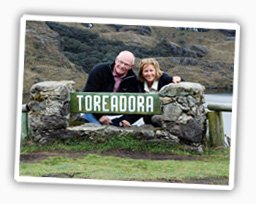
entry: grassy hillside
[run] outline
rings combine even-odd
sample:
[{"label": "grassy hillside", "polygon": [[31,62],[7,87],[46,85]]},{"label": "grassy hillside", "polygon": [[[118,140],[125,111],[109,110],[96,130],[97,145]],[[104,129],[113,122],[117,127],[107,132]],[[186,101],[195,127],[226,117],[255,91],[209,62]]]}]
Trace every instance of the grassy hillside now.
[{"label": "grassy hillside", "polygon": [[76,83],[76,88],[80,88],[83,84],[86,79],[87,75],[86,73],[68,59],[61,51],[61,45],[59,41],[59,37],[57,33],[53,31],[43,22],[27,22],[26,28],[25,51],[24,75],[23,98],[23,103],[28,102],[30,87],[35,83],[43,81],[52,80],[73,80],[80,83]]},{"label": "grassy hillside", "polygon": [[180,75],[187,81],[198,82],[205,86],[207,92],[213,90],[221,90],[232,91],[233,83],[234,55],[234,32],[230,31],[216,30],[203,30],[203,32],[196,32],[192,30],[187,30],[174,28],[160,27],[93,24],[93,27],[89,27],[88,24],[74,23],[40,22],[28,21],[26,27],[26,37],[23,103],[27,102],[29,95],[29,89],[34,83],[47,80],[73,80],[76,82],[75,89],[80,90],[82,89],[86,81],[88,73],[96,63],[103,62],[112,62],[119,51],[124,50],[129,50],[133,52],[137,58],[136,63],[135,72],[138,68],[138,63],[141,58],[150,57],[156,57],[159,61],[162,69],[172,75]]}]

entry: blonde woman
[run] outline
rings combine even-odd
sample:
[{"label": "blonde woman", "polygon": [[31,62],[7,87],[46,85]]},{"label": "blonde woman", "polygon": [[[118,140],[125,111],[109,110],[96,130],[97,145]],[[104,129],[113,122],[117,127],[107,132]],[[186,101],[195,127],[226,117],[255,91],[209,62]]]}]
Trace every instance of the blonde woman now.
[{"label": "blonde woman", "polygon": [[[139,81],[139,85],[141,92],[157,92],[164,86],[170,83],[178,83],[182,81],[182,78],[179,76],[170,76],[166,73],[163,72],[160,68],[158,61],[154,58],[146,58],[141,60],[139,67],[139,75],[138,73]],[[157,120],[157,116],[144,116],[143,118],[145,123],[148,124],[152,124],[155,126],[159,126],[161,125],[157,122],[153,122]],[[153,119],[155,118],[156,120]]]},{"label": "blonde woman", "polygon": [[154,58],[146,58],[141,60],[139,67],[139,75],[140,87],[143,93],[144,92],[155,92],[159,91],[162,87],[170,83],[178,83],[182,81],[181,77],[179,76],[170,76],[166,73],[163,72],[160,68],[158,61]]}]

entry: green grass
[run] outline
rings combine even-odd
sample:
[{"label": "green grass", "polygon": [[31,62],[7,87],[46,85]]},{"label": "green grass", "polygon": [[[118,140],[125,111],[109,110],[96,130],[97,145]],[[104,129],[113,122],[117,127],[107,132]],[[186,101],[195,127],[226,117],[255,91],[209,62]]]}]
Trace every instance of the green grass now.
[{"label": "green grass", "polygon": [[[129,138],[117,138],[111,139],[107,142],[103,143],[95,143],[90,141],[78,143],[74,142],[57,143],[39,146],[40,145],[26,143],[22,145],[21,151],[21,155],[35,155],[41,152],[48,153],[55,152],[54,156],[50,154],[44,159],[22,162],[20,164],[20,176],[48,177],[59,177],[97,179],[135,181],[153,181],[168,182],[191,183],[216,184],[227,185],[229,176],[229,148],[211,149],[206,149],[203,154],[197,154],[193,152],[186,151],[182,146],[178,146],[163,144],[149,144],[127,137]],[[114,149],[127,150],[133,152],[150,152],[156,154],[168,154],[174,156],[179,156],[179,159],[160,160],[138,159],[133,159],[126,157],[110,156],[104,155],[104,152]],[[74,153],[79,153],[77,157],[71,156]]]},{"label": "green grass", "polygon": [[154,181],[163,181],[174,180],[182,182],[193,179],[221,178],[228,178],[228,161],[221,162],[215,161],[187,161],[165,160],[160,161],[152,160],[137,160],[120,158],[109,156],[102,156],[94,154],[90,154],[82,158],[76,159],[60,157],[51,157],[38,163],[21,163],[21,175],[28,176],[54,176],[58,177],[64,175],[69,175],[69,177],[82,178],[99,179],[122,180]]}]

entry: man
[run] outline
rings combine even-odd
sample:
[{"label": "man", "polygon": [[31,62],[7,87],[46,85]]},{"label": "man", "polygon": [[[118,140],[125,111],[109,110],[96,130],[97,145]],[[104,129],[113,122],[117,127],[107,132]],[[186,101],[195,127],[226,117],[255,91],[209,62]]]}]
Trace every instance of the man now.
[{"label": "man", "polygon": [[[117,56],[113,64],[105,63],[98,64],[90,71],[88,79],[85,88],[82,90],[85,92],[139,92],[137,77],[136,76],[132,69],[134,65],[135,61],[135,57],[132,52],[126,51],[121,51]],[[131,124],[138,120],[138,116],[134,115],[123,115],[122,117],[112,120],[105,115],[97,114],[93,114],[93,115],[99,123],[104,125],[108,125],[112,124],[113,125],[126,127],[131,126]],[[85,114],[85,120],[89,116],[91,119],[92,114]]]}]

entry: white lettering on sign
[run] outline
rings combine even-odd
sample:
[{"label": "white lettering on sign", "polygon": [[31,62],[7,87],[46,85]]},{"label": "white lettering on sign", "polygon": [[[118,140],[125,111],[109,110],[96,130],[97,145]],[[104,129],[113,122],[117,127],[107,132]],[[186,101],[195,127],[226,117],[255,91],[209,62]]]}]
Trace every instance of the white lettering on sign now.
[{"label": "white lettering on sign", "polygon": [[110,107],[111,112],[118,112],[118,97],[116,96],[112,96],[110,100],[111,108]]},{"label": "white lettering on sign", "polygon": [[128,105],[129,107],[128,108],[130,112],[135,112],[136,110],[136,100],[135,96],[130,96],[128,99]]},{"label": "white lettering on sign", "polygon": [[101,109],[101,106],[100,105],[101,99],[99,95],[94,95],[94,97],[92,98],[94,98],[93,102],[94,106],[94,110],[96,111],[99,111],[100,113]]},{"label": "white lettering on sign", "polygon": [[82,111],[82,97],[84,96],[80,95],[77,95],[78,101],[79,106],[78,104],[78,110],[81,111]]},{"label": "white lettering on sign", "polygon": [[124,96],[120,96],[119,99],[119,108],[120,112],[123,112],[127,111],[127,106],[125,105],[127,105],[126,101],[126,97]]},{"label": "white lettering on sign", "polygon": [[88,95],[86,95],[85,98],[85,102],[84,106],[85,104],[85,109],[88,111],[92,111],[92,96]]},{"label": "white lettering on sign", "polygon": [[108,103],[107,104],[107,99],[110,97],[107,95],[103,95],[102,98],[102,108],[104,109],[101,109],[105,112],[109,112],[109,109],[106,107]]},{"label": "white lettering on sign", "polygon": [[137,107],[139,112],[144,112],[144,97],[142,96],[138,96],[137,101]]},{"label": "white lettering on sign", "polygon": [[128,95],[129,96],[121,95],[76,95],[77,100],[78,104],[78,111],[91,112],[97,112],[122,113],[131,112],[142,113],[146,112],[149,113],[153,113],[154,111],[154,97],[149,95],[144,96],[136,95],[138,96]]},{"label": "white lettering on sign", "polygon": [[146,107],[146,112],[153,112],[154,110],[153,101],[154,103],[153,98],[154,97],[147,97],[146,100],[146,104],[148,104]]}]

